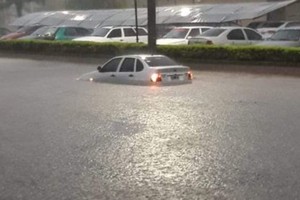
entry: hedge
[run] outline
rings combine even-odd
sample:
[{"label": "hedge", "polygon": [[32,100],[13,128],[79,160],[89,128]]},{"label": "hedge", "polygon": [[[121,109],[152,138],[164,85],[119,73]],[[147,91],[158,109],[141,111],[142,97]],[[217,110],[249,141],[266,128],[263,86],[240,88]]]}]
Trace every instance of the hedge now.
[{"label": "hedge", "polygon": [[[179,45],[177,46],[157,46],[157,53],[162,54],[179,59],[190,59],[194,61],[213,61],[218,62],[223,61],[228,62],[250,62],[259,63],[257,62],[284,64],[300,64],[300,48],[263,47],[259,46],[224,46],[202,45]],[[90,42],[58,41],[29,41],[14,40],[10,41],[0,41],[0,53],[25,53],[47,55],[59,55],[82,56],[98,57],[105,56],[111,56],[138,53],[148,53],[147,45],[132,43],[94,43]]]}]

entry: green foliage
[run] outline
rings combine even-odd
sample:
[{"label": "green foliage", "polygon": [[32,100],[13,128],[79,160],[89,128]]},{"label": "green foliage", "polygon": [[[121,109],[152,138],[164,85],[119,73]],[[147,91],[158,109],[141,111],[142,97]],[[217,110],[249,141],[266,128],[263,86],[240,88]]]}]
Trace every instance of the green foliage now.
[{"label": "green foliage", "polygon": [[[241,47],[233,46],[221,46],[199,45],[182,45],[178,46],[157,46],[157,53],[167,55],[174,58],[181,59],[190,59],[196,61],[209,61],[218,62],[223,61],[228,62],[238,62],[257,63],[262,62],[288,64],[296,64],[300,63],[300,48],[263,47],[245,46]],[[28,41],[15,40],[11,41],[0,41],[0,53],[6,53],[24,53],[48,55],[62,55],[79,56],[100,57],[121,55],[128,54],[139,54],[148,52],[146,45],[133,43],[99,43],[85,42],[63,41],[34,41],[36,40]]]}]

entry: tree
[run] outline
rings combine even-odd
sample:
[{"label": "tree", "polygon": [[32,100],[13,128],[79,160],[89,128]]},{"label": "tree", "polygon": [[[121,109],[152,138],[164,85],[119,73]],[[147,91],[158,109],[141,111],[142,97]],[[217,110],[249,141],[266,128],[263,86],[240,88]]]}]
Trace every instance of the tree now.
[{"label": "tree", "polygon": [[34,2],[44,5],[45,4],[45,0],[5,0],[4,2],[0,3],[0,9],[5,9],[13,5],[15,5],[18,17],[21,17],[22,15],[22,13],[23,7],[25,3]]}]

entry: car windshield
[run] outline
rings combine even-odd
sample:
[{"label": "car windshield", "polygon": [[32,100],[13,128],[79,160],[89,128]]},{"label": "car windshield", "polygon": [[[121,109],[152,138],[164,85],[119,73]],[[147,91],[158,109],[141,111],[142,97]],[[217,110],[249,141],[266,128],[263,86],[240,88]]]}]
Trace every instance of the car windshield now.
[{"label": "car windshield", "polygon": [[227,29],[216,28],[214,28],[206,31],[202,34],[199,36],[212,37],[216,37],[218,36],[226,30]]},{"label": "car windshield", "polygon": [[188,34],[189,30],[188,28],[177,28],[173,29],[165,35],[164,34],[163,38],[178,39],[182,39],[186,38],[187,34]]},{"label": "car windshield", "polygon": [[163,56],[153,56],[151,57],[146,57],[143,59],[150,67],[154,67],[169,66],[177,65],[177,63],[171,59],[167,57]]},{"label": "car windshield", "polygon": [[275,33],[271,36],[270,40],[274,40],[289,41],[299,41],[300,37],[300,29],[298,30],[280,30]]},{"label": "car windshield", "polygon": [[46,33],[44,32],[50,28],[46,26],[45,26],[43,27],[42,27],[33,32],[31,35],[40,35]]},{"label": "car windshield", "polygon": [[105,28],[99,28],[95,30],[92,34],[92,36],[97,36],[102,37],[106,36],[106,35],[109,31],[111,29]]}]

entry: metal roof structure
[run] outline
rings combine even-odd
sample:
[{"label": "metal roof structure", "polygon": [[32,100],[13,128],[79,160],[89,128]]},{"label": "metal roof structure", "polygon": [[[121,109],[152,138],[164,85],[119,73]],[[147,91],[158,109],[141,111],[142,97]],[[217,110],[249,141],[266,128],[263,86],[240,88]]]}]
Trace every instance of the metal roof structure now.
[{"label": "metal roof structure", "polygon": [[[198,23],[215,23],[230,22],[238,20],[253,19],[263,16],[271,12],[296,2],[296,0],[291,0],[287,1],[238,3],[206,4],[188,5],[164,7],[157,7],[157,24]],[[103,9],[99,10],[64,11],[41,12],[29,14],[15,20],[10,26],[27,26],[35,24],[54,25],[65,25],[80,26],[88,28],[92,28],[109,25],[114,26],[135,25],[135,20],[134,9]],[[147,8],[138,8],[138,22],[140,26],[147,26]]]}]

